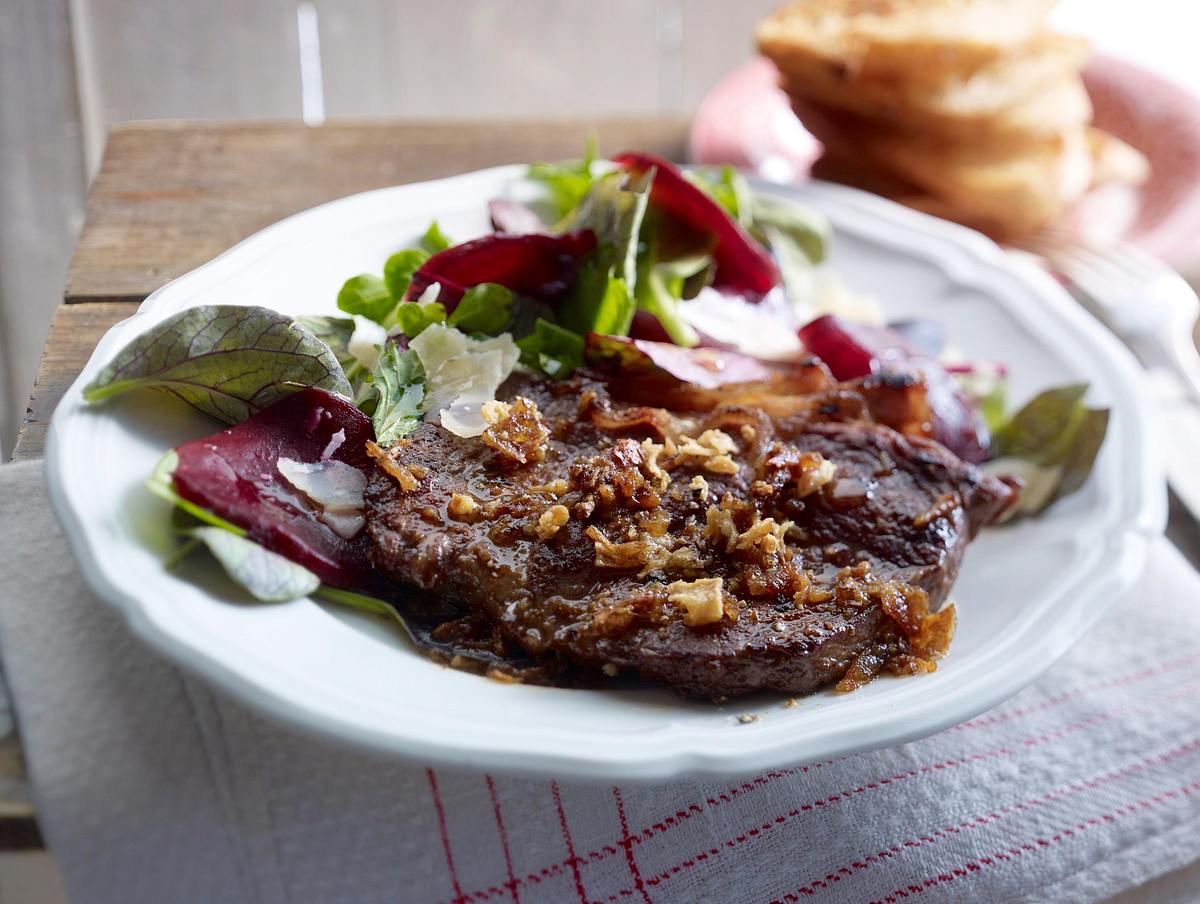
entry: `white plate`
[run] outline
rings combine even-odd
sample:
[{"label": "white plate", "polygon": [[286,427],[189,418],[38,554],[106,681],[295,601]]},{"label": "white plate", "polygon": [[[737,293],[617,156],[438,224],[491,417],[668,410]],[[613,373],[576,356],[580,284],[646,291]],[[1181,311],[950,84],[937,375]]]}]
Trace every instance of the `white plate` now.
[{"label": "white plate", "polygon": [[[853,289],[875,292],[891,317],[938,317],[966,353],[1009,363],[1015,401],[1049,385],[1082,378],[1092,383],[1092,399],[1112,407],[1110,433],[1088,486],[1037,520],[986,532],[969,550],[953,596],[959,604],[960,626],[950,654],[932,676],[877,681],[851,695],[819,694],[788,710],[768,696],[718,707],[682,701],[664,690],[590,691],[504,685],[434,665],[381,625],[308,600],[279,605],[245,604],[213,565],[176,573],[163,570],[169,509],[142,486],[165,449],[216,430],[214,423],[156,394],[132,394],[95,409],[82,402],[81,389],[113,354],[137,334],[188,306],[216,303],[265,305],[290,314],[329,311],[346,276],[379,269],[388,254],[416,238],[435,216],[450,235],[463,239],[487,232],[486,200],[529,191],[514,166],[428,183],[380,190],[332,202],[273,225],[153,294],[133,317],[110,330],[54,414],[46,459],[51,497],[87,580],[156,649],[246,702],[300,728],[427,762],[601,780],[656,780],[687,776],[729,776],[903,742],[966,720],[1016,692],[1067,649],[1137,575],[1166,515],[1164,492],[1140,398],[1140,375],[1128,354],[1043,273],[1014,260],[981,236],[849,189],[819,184],[761,188],[821,207],[835,224],[834,263]],[[736,716],[756,712],[761,720],[741,725]]]}]

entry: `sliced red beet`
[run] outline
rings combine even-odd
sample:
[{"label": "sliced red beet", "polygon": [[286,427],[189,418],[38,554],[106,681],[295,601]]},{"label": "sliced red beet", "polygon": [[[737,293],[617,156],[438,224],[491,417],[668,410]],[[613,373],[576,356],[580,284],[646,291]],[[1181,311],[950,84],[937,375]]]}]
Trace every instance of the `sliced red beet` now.
[{"label": "sliced red beet", "polygon": [[433,283],[441,284],[438,299],[450,312],[468,288],[484,283],[495,283],[506,287],[515,293],[550,303],[560,300],[573,284],[581,257],[595,247],[595,236],[590,230],[554,236],[542,234],[514,235],[495,234],[449,248],[430,257],[413,276],[405,297],[414,301]]},{"label": "sliced red beet", "polygon": [[977,463],[986,460],[990,444],[990,434],[980,411],[956,379],[938,362],[891,329],[850,322],[832,315],[825,315],[799,329],[799,336],[809,352],[824,361],[838,380],[850,380],[874,374],[893,372],[918,374],[924,382],[926,398],[932,415],[931,436],[965,460]]},{"label": "sliced red beet", "polygon": [[713,285],[726,287],[755,299],[764,295],[781,282],[777,266],[765,248],[761,245],[714,200],[686,179],[676,165],[649,153],[627,152],[613,158],[617,164],[633,172],[642,173],[657,167],[650,194],[650,203],[694,232],[716,238],[713,256],[717,264]]},{"label": "sliced red beet", "polygon": [[767,380],[779,375],[779,368],[735,351],[710,348],[686,348],[669,343],[589,333],[585,341],[585,361],[599,370],[619,374],[623,380],[666,376],[682,382],[709,389],[729,384]]},{"label": "sliced red beet", "polygon": [[330,587],[376,592],[381,582],[368,559],[370,543],[365,530],[346,540],[317,518],[314,506],[281,475],[276,465],[281,456],[310,464],[327,458],[347,463],[369,476],[375,467],[365,452],[366,442],[374,438],[371,421],[347,400],[316,388],[294,393],[235,426],[211,436],[182,445],[175,450],[180,460],[174,475],[174,487],[181,496],[246,530],[250,538],[264,547],[308,568]]}]

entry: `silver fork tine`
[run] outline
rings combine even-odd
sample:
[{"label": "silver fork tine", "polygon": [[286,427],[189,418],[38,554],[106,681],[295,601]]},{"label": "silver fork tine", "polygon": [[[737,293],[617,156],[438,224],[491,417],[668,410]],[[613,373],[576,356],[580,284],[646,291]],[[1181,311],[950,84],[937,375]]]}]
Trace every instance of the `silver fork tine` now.
[{"label": "silver fork tine", "polygon": [[1066,279],[1082,297],[1084,304],[1136,349],[1148,366],[1166,366],[1180,380],[1192,398],[1200,402],[1200,355],[1193,341],[1192,332],[1200,311],[1200,302],[1182,277],[1144,251],[1126,243],[1104,244],[1069,235],[1059,230],[1047,230],[1022,245],[1024,249],[1042,257],[1050,268]]}]

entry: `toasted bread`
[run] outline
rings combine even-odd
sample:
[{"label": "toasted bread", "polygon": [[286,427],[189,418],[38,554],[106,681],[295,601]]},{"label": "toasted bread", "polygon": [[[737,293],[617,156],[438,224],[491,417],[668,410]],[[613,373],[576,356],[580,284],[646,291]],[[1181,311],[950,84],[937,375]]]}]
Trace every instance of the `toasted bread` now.
[{"label": "toasted bread", "polygon": [[1019,152],[1029,144],[1040,145],[1068,128],[1082,128],[1090,122],[1092,114],[1091,100],[1078,75],[1068,74],[1030,94],[1019,103],[999,110],[969,116],[944,114],[895,106],[866,111],[858,104],[856,109],[807,94],[807,87],[787,78],[782,84],[802,122],[809,127],[809,118],[833,116],[848,122],[857,122],[863,128],[931,136],[940,141],[967,143],[972,142],[995,150],[1008,149]]},{"label": "toasted bread", "polygon": [[[1051,89],[1072,82],[1087,56],[1089,46],[1081,39],[1044,33],[983,65],[962,69],[942,68],[937,79],[920,78],[906,72],[879,73],[872,75],[850,73],[835,64],[811,57],[785,56],[773,58],[790,93],[861,114],[903,122],[912,119],[951,122],[962,119],[964,127],[987,117],[1003,119],[1005,112]],[[1091,111],[1081,87],[1068,96],[1060,88],[1053,106],[1042,101],[1041,111],[1085,123]]]},{"label": "toasted bread", "polygon": [[759,47],[771,59],[817,59],[843,67],[845,71],[861,74],[911,72],[917,79],[938,79],[946,68],[959,72],[987,63],[1014,46],[1025,43],[1040,31],[1054,0],[805,0],[780,8],[761,22],[755,34]]},{"label": "toasted bread", "polygon": [[[1052,221],[1090,186],[1092,172],[1092,154],[1083,128],[1072,128],[1021,148],[994,147],[978,142],[947,139],[927,133],[900,131],[835,116],[814,119],[811,108],[802,112],[815,135],[824,143],[827,155],[846,171],[848,161],[860,171],[883,173],[917,187],[917,191],[962,212],[962,218],[1008,224],[1011,232],[1029,231]],[[890,198],[905,194],[895,189],[885,192]]]}]

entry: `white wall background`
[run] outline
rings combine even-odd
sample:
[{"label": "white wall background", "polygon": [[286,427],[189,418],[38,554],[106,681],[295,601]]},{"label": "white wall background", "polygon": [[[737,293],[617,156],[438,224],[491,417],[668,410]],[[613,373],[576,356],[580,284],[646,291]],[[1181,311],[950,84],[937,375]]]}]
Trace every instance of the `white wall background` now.
[{"label": "white wall background", "polygon": [[[70,249],[81,224],[86,182],[98,165],[108,125],[128,119],[234,117],[300,118],[386,116],[390,117],[573,116],[690,111],[719,76],[750,54],[753,23],[780,0],[315,0],[0,0],[0,461],[7,457],[32,381],[50,317],[60,299]],[[1096,35],[1098,42],[1200,88],[1198,4],[1176,0],[1063,0],[1059,14],[1064,25]]]}]

